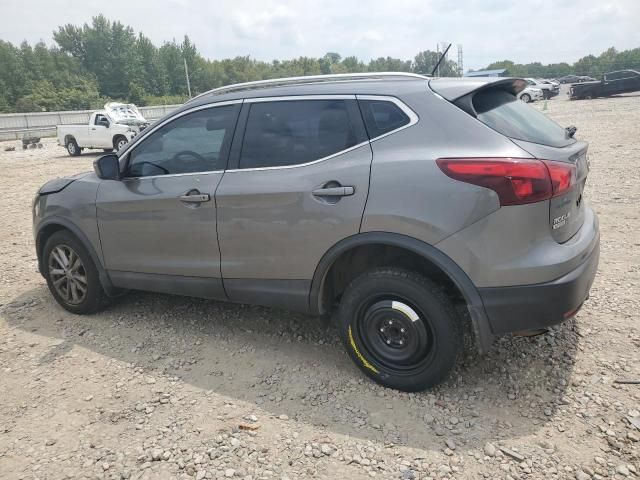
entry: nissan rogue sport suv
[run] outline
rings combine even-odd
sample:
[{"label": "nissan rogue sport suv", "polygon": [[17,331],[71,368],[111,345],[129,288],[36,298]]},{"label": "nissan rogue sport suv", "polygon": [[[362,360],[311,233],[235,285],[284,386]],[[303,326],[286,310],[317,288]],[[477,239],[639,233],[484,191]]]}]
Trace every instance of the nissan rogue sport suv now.
[{"label": "nissan rogue sport suv", "polygon": [[401,73],[321,76],[255,82],[216,89],[198,96],[154,124],[119,151],[95,160],[94,172],[50,181],[41,188],[33,204],[33,222],[39,268],[59,305],[76,314],[92,314],[124,290],[141,290],[279,307],[334,319],[348,354],[364,373],[382,385],[407,391],[423,390],[443,380],[453,366],[468,334],[483,353],[496,336],[510,332],[534,332],[572,317],[587,297],[599,262],[598,220],[582,196],[588,172],[587,143],[574,139],[575,128],[565,129],[516,98],[527,82],[508,78],[435,79]]}]

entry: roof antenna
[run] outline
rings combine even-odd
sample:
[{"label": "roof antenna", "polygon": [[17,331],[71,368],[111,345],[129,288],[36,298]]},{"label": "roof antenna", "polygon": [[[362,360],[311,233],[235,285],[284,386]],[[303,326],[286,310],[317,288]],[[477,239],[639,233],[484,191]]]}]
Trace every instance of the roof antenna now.
[{"label": "roof antenna", "polygon": [[452,44],[450,42],[446,49],[443,53],[438,60],[431,73],[431,76],[433,76],[436,71],[440,65],[440,64],[442,61],[446,56]]}]

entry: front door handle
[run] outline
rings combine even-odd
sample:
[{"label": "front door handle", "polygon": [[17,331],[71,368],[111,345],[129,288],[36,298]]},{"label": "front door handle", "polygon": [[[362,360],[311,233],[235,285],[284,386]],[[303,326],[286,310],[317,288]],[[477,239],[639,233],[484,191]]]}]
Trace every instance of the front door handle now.
[{"label": "front door handle", "polygon": [[188,194],[178,197],[181,202],[192,203],[199,203],[206,202],[210,201],[210,195],[208,194],[202,194],[196,193],[194,194]]},{"label": "front door handle", "polygon": [[321,197],[337,197],[350,196],[355,193],[355,188],[352,186],[340,186],[334,187],[321,188],[313,190],[312,193],[314,196]]}]

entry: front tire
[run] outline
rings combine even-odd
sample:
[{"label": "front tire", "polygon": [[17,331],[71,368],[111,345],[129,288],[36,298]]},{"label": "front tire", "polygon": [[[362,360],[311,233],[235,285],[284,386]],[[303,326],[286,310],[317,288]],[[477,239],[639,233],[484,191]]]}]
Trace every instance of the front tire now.
[{"label": "front tire", "polygon": [[351,358],[366,375],[383,386],[410,392],[420,391],[436,385],[445,379],[453,367],[463,347],[462,325],[451,300],[432,282],[418,273],[396,268],[376,268],[354,279],[344,292],[338,311],[338,323],[341,339]]},{"label": "front tire", "polygon": [[101,285],[98,271],[90,255],[82,243],[68,231],[57,231],[46,242],[43,252],[43,260],[44,274],[50,291],[58,303],[67,310],[76,314],[89,314],[99,311],[108,304],[108,299]]},{"label": "front tire", "polygon": [[128,142],[127,138],[123,136],[118,136],[114,138],[114,149],[116,152],[123,148]]},{"label": "front tire", "polygon": [[524,102],[526,103],[530,103],[531,101],[531,97],[530,95],[525,93],[526,94],[521,95],[520,99]]}]

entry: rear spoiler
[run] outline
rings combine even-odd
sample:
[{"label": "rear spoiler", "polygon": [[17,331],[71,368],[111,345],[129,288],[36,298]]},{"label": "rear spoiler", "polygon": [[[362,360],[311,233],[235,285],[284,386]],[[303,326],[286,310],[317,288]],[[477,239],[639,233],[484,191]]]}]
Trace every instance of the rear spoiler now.
[{"label": "rear spoiler", "polygon": [[433,78],[429,80],[429,87],[435,92],[450,102],[454,102],[458,99],[470,93],[475,93],[482,90],[493,88],[497,88],[507,91],[516,95],[526,88],[527,84],[525,80],[520,78],[488,77],[465,77],[461,78]]},{"label": "rear spoiler", "polygon": [[499,89],[510,93],[514,95],[518,94],[527,87],[527,83],[524,79],[518,78],[488,77],[466,77],[464,78],[437,78],[429,80],[429,86],[434,92],[473,116],[477,116],[472,104],[472,99],[473,95],[479,92],[491,89]]}]

